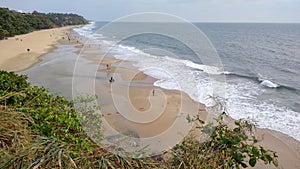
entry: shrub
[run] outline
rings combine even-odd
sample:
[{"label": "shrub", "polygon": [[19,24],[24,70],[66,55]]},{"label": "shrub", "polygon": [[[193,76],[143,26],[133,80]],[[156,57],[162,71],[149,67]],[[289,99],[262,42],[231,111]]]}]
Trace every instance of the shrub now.
[{"label": "shrub", "polygon": [[[202,134],[209,134],[209,136],[205,142],[201,142],[192,137],[185,138],[183,142],[175,146],[172,150],[172,157],[169,162],[170,168],[196,168],[194,169],[203,168],[207,169],[224,168],[245,168],[249,166],[254,167],[259,160],[263,161],[266,164],[271,164],[278,166],[276,151],[268,150],[261,146],[256,146],[257,140],[252,133],[254,126],[248,122],[243,120],[239,120],[235,122],[235,127],[231,129],[223,121],[225,114],[221,114],[217,120],[217,125],[208,124],[204,126],[198,126],[201,130]],[[205,123],[198,118],[200,117],[196,117],[192,120],[198,122],[198,124],[203,124]]]},{"label": "shrub", "polygon": [[[29,115],[33,119],[34,123],[30,124],[29,126],[34,132],[39,133],[47,137],[52,137],[65,142],[75,144],[78,149],[84,148],[89,149],[91,145],[91,142],[87,136],[86,136],[78,118],[72,103],[61,96],[55,96],[49,93],[46,89],[42,87],[31,86],[26,80],[27,76],[23,75],[19,75],[3,71],[0,71],[0,81],[2,82],[0,85],[0,104],[14,109],[15,111],[22,112]],[[85,114],[82,114],[82,116],[89,116],[89,112]]]}]

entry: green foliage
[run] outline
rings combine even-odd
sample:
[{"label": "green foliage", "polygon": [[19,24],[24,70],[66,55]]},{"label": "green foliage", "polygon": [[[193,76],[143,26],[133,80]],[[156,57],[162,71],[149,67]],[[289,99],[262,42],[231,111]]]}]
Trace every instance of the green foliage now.
[{"label": "green foliage", "polygon": [[47,14],[41,13],[35,11],[32,13],[22,13],[14,11],[12,11],[6,8],[0,8],[0,39],[11,36],[28,33],[34,30],[46,29],[63,26],[69,25],[73,25],[86,24],[89,22],[81,16],[74,14],[67,14],[51,13]]},{"label": "green foliage", "polygon": [[[4,71],[0,71],[0,105],[3,105],[12,108],[16,111],[22,112],[30,115],[33,119],[34,123],[29,126],[35,132],[40,133],[45,136],[49,137],[53,137],[58,139],[67,143],[71,143],[75,144],[77,149],[84,148],[89,149],[92,144],[88,137],[86,136],[71,102],[60,96],[54,96],[51,94],[49,94],[45,88],[40,88],[35,86],[31,86],[26,80],[28,76],[22,75],[20,76],[13,73],[9,73]],[[86,116],[91,116],[88,113],[80,115],[82,119]]]},{"label": "green foliage", "polygon": [[[170,165],[174,168],[206,168],[210,169],[219,168],[245,168],[249,165],[253,168],[260,159],[266,164],[272,164],[278,167],[277,156],[275,151],[265,149],[261,146],[256,146],[257,140],[252,134],[253,125],[246,121],[240,120],[235,122],[235,127],[229,129],[228,125],[224,124],[223,121],[224,114],[216,118],[217,126],[210,124],[203,126],[198,126],[202,132],[201,134],[208,134],[209,136],[205,142],[198,141],[191,137],[186,138],[182,143],[175,146],[172,150],[173,158],[170,159]],[[194,120],[195,120],[200,124],[205,124],[197,116]],[[192,119],[189,117],[190,121]]]},{"label": "green foliage", "polygon": [[7,30],[3,29],[2,28],[0,25],[0,39],[4,39],[4,38],[9,36],[9,32]]},{"label": "green foliage", "polygon": [[83,17],[76,14],[64,14],[54,13],[51,13],[47,14],[47,16],[51,22],[53,22],[55,25],[60,26],[73,25],[86,24],[87,22]]}]

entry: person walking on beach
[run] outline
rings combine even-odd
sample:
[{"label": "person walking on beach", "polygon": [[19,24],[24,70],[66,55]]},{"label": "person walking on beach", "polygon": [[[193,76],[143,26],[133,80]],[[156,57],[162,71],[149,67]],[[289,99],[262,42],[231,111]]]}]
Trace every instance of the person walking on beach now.
[{"label": "person walking on beach", "polygon": [[115,81],[112,76],[109,81],[111,83]]},{"label": "person walking on beach", "polygon": [[106,64],[106,71],[109,72],[110,72],[110,68],[109,64]]},{"label": "person walking on beach", "polygon": [[155,89],[153,89],[152,91],[153,97],[155,93]]}]

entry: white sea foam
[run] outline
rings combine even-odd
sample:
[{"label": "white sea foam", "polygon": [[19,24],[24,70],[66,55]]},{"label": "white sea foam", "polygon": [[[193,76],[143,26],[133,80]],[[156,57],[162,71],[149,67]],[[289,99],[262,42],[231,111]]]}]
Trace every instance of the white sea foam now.
[{"label": "white sea foam", "polygon": [[114,56],[118,59],[124,59],[134,61],[136,66],[142,71],[146,74],[159,79],[159,80],[154,83],[154,85],[162,88],[176,90],[180,90],[188,94],[193,100],[198,101],[208,106],[212,103],[209,96],[214,96],[217,91],[213,91],[217,88],[213,88],[211,83],[212,79],[209,78],[209,73],[216,73],[217,68],[203,65],[191,62],[191,61],[174,58],[166,56],[157,56],[146,53],[140,50],[133,47],[123,46],[125,45],[119,45],[120,49],[113,50],[121,53]]},{"label": "white sea foam", "polygon": [[299,131],[300,125],[300,117],[299,113],[292,110],[286,107],[279,106],[257,99],[260,95],[264,94],[265,90],[259,87],[260,86],[253,82],[242,82],[235,85],[227,85],[227,98],[227,108],[229,115],[235,119],[247,119],[251,121],[257,123],[258,127],[271,129],[285,133],[291,136],[300,141],[300,135]]},{"label": "white sea foam", "polygon": [[89,36],[93,34],[92,29],[96,27],[96,26],[95,22],[91,22],[91,23],[79,28],[74,28],[73,30],[79,34],[79,35],[84,37]]},{"label": "white sea foam", "polygon": [[269,80],[262,80],[262,82],[260,84],[266,87],[272,88],[276,88],[280,86],[280,85],[277,84]]},{"label": "white sea foam", "polygon": [[183,60],[185,61],[181,61],[183,62],[188,66],[192,68],[201,70],[209,74],[222,74],[222,71],[218,68],[213,66],[209,66],[201,64],[198,64],[188,60]]}]

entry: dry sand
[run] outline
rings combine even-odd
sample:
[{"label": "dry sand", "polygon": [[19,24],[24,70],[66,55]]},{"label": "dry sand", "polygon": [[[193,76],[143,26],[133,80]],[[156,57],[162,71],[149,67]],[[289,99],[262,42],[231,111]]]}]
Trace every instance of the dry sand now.
[{"label": "dry sand", "polygon": [[63,39],[67,39],[66,33],[69,33],[71,28],[75,26],[70,26],[66,27],[56,28],[36,31],[26,34],[8,38],[7,40],[0,40],[0,69],[8,71],[20,71],[28,68],[39,61],[40,56],[49,52],[54,49],[54,45],[58,43],[58,41]]}]

